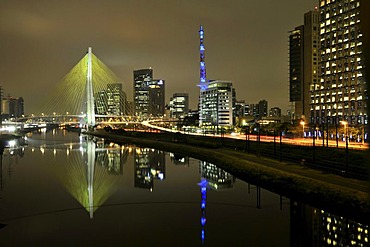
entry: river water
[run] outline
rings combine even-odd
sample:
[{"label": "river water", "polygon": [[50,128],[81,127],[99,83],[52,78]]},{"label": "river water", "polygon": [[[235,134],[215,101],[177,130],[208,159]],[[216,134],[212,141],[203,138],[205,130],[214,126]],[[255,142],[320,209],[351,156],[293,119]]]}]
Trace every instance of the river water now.
[{"label": "river water", "polygon": [[44,131],[28,136],[24,147],[8,147],[2,156],[0,183],[0,246],[328,246],[369,246],[369,226],[286,198],[240,180],[212,164],[187,157],[180,157],[174,154],[152,149],[135,147],[131,145],[121,146],[100,139],[83,136],[62,130],[55,130],[48,132]]}]

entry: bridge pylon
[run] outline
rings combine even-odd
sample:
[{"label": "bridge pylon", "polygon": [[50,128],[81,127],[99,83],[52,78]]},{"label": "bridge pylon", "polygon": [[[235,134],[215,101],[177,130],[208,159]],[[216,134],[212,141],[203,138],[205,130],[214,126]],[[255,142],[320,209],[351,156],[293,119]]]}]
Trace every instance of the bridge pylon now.
[{"label": "bridge pylon", "polygon": [[87,122],[87,128],[89,129],[95,126],[95,116],[94,101],[94,97],[92,77],[92,47],[88,47],[87,62],[87,69],[86,88],[87,110],[86,109]]}]

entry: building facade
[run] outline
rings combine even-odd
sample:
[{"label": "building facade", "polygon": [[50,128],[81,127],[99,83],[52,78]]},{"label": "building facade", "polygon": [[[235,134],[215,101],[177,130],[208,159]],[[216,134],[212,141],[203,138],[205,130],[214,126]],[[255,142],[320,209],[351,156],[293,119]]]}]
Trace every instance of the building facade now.
[{"label": "building facade", "polygon": [[104,115],[113,115],[118,116],[127,115],[126,98],[126,94],[123,92],[121,83],[112,83],[107,85],[107,89],[101,91],[96,94],[95,95],[95,111],[97,114]]},{"label": "building facade", "polygon": [[216,81],[209,81],[208,86],[200,91],[200,100],[202,103],[202,107],[200,110],[200,117],[199,121],[201,126],[229,126],[233,125],[233,108],[235,97],[235,91],[233,87],[232,82],[226,81],[214,80]]},{"label": "building facade", "polygon": [[148,115],[149,109],[149,85],[150,83],[153,79],[153,70],[151,69],[143,69],[139,70],[135,70],[133,73],[134,79],[134,111],[136,116],[147,115]]},{"label": "building facade", "polygon": [[155,79],[157,80],[152,80],[149,85],[149,105],[148,112],[150,116],[156,117],[160,117],[164,115],[165,111],[165,81],[160,79]]},{"label": "building facade", "polygon": [[311,86],[311,122],[316,124],[325,123],[338,123],[341,121],[346,121],[351,125],[366,125],[368,122],[368,117],[366,111],[367,92],[364,71],[363,40],[360,19],[360,0],[320,0],[320,57],[319,70],[320,79],[318,83]]},{"label": "building facade", "polygon": [[10,119],[8,118],[15,118],[22,117],[24,114],[24,101],[22,97],[17,98],[9,96],[5,96],[7,97],[2,98],[2,105],[1,114],[4,120],[4,118]]},{"label": "building facade", "polygon": [[269,114],[270,117],[281,117],[281,109],[278,107],[274,107],[270,109]]},{"label": "building facade", "polygon": [[299,26],[289,33],[289,99],[292,104],[292,108],[291,110],[293,119],[301,119],[308,121],[311,112],[310,109],[310,88],[318,83],[318,68],[319,58],[318,54],[319,46],[319,12],[316,8],[314,11],[307,12],[304,16],[304,25]]},{"label": "building facade", "polygon": [[174,93],[170,100],[170,117],[173,118],[181,118],[186,116],[189,110],[189,97],[188,93]]},{"label": "building facade", "polygon": [[143,69],[139,70],[134,70],[134,110],[136,116],[147,117],[156,117],[163,116],[165,111],[165,81],[160,79],[153,79],[153,69]]},{"label": "building facade", "polygon": [[269,113],[268,110],[268,101],[264,100],[260,100],[258,104],[258,114],[257,112],[258,118],[260,118],[267,117]]}]

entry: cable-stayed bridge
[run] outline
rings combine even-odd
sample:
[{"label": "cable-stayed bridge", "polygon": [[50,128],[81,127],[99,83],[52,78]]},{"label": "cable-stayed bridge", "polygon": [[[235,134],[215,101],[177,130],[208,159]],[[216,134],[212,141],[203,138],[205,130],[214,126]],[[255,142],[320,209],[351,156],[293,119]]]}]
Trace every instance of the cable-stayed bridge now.
[{"label": "cable-stayed bridge", "polygon": [[62,123],[68,122],[79,123],[89,129],[98,123],[112,121],[113,118],[117,122],[136,122],[137,119],[133,120],[132,113],[127,105],[126,95],[122,89],[121,80],[100,60],[92,53],[92,49],[90,46],[86,54],[64,77],[57,85],[55,89],[41,103],[39,108],[40,114],[31,115],[27,118],[35,122],[40,121]]}]

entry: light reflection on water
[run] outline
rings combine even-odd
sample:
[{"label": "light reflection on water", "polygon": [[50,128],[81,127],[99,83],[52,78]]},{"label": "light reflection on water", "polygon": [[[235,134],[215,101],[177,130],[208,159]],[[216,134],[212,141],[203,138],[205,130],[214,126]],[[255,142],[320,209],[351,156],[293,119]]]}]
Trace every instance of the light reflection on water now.
[{"label": "light reflection on water", "polygon": [[118,145],[64,131],[56,131],[28,137],[28,147],[5,151],[1,164],[0,223],[7,226],[0,229],[0,243],[17,245],[80,245],[96,244],[140,246],[200,246],[309,246],[362,244],[366,247],[369,237],[368,226],[323,211],[272,193],[242,181],[212,164],[153,149]]}]

